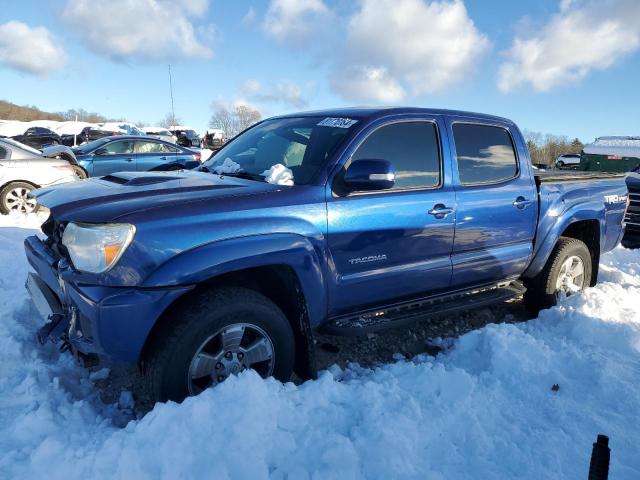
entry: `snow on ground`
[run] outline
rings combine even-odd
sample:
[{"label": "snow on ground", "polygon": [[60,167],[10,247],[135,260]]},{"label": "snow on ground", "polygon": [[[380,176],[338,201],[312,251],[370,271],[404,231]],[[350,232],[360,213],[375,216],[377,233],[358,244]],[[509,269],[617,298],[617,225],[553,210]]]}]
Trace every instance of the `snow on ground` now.
[{"label": "snow on ground", "polygon": [[586,479],[592,443],[599,432],[611,436],[611,479],[640,479],[640,458],[637,454],[640,437],[640,309],[640,253],[621,249],[602,257],[602,284],[523,324],[495,324],[462,336],[437,358],[424,356],[367,370],[354,365],[345,370],[334,368],[299,386],[260,379],[250,371],[181,404],[159,404],[141,420],[130,421],[125,428],[115,427],[132,406],[130,393],[121,393],[119,405],[103,405],[92,382],[108,372],[94,373],[94,378],[51,345],[39,347],[33,337],[40,322],[22,287],[27,268],[20,243],[39,226],[35,218],[0,218],[0,478],[189,478],[314,478],[323,479],[378,478],[463,479],[467,478]]}]

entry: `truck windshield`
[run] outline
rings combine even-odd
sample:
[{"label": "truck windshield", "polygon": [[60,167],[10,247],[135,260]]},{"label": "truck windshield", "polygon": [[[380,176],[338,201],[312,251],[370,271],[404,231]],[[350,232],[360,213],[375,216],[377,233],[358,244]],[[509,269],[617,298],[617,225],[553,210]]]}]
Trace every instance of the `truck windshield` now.
[{"label": "truck windshield", "polygon": [[244,173],[256,177],[265,177],[271,168],[280,165],[290,171],[295,185],[304,185],[309,184],[346,137],[357,121],[352,119],[317,117],[293,117],[267,120],[246,131],[220,150],[209,160],[202,165],[210,172],[232,174]]}]

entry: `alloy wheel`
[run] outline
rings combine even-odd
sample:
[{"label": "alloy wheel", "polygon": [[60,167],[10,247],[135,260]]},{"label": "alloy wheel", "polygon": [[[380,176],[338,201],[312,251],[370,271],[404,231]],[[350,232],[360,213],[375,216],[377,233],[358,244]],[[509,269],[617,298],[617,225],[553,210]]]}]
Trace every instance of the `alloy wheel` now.
[{"label": "alloy wheel", "polygon": [[238,323],[226,326],[206,339],[197,350],[190,364],[188,375],[188,386],[190,395],[196,395],[205,389],[218,384],[222,382],[231,375],[237,374],[247,369],[252,369],[265,378],[273,374],[274,366],[274,348],[271,340],[264,330],[254,324]]}]

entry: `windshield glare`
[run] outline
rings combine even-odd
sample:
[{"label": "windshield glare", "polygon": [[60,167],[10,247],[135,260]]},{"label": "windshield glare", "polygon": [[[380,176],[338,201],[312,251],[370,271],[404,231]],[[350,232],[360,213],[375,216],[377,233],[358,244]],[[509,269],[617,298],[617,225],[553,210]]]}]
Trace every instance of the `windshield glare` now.
[{"label": "windshield glare", "polygon": [[220,150],[209,160],[203,164],[209,171],[221,173],[230,173],[245,172],[255,176],[266,176],[271,167],[282,165],[290,170],[295,185],[309,184],[346,137],[356,121],[347,122],[348,128],[337,126],[326,126],[319,123],[325,121],[325,117],[301,117],[267,120],[246,131]]}]

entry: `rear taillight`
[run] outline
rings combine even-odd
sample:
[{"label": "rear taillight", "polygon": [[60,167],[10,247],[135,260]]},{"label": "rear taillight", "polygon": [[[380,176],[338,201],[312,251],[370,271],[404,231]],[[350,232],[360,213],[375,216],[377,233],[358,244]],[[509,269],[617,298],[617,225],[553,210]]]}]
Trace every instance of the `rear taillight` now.
[{"label": "rear taillight", "polygon": [[194,160],[195,160],[199,162],[201,161],[201,153],[195,153],[193,154]]}]

